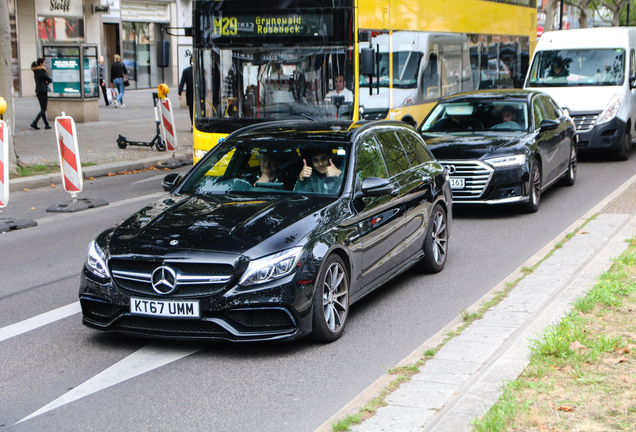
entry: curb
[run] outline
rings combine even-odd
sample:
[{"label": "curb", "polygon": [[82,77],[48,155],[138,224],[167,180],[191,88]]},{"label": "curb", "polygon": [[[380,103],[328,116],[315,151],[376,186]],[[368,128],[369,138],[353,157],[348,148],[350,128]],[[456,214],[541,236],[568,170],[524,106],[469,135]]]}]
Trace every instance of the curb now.
[{"label": "curb", "polygon": [[[160,155],[134,161],[125,161],[87,167],[82,168],[83,178],[92,177],[99,177],[106,176],[110,173],[116,173],[122,171],[138,170],[154,166],[160,162],[172,159],[172,154]],[[9,183],[10,191],[16,191],[24,189],[31,189],[43,187],[48,187],[52,184],[62,184],[62,176],[60,172],[54,174],[40,175],[14,179],[10,179]],[[186,159],[188,165],[192,165],[191,155],[186,153],[175,153],[175,159]]]},{"label": "curb", "polygon": [[[636,174],[626,181],[563,231],[484,295],[466,310],[469,313],[478,311],[481,305],[492,299],[496,293],[505,289],[507,282],[513,282],[523,275],[522,268],[527,267],[532,267],[542,259],[558,243],[591,217],[600,212],[613,202],[621,197],[623,193],[636,183]],[[373,399],[396,377],[386,372],[321,425],[313,432],[333,432],[332,424],[350,415],[358,413],[362,407]],[[424,342],[410,354],[398,363],[395,367],[400,367],[412,364],[419,360],[427,349],[435,347],[445,339],[447,333],[452,332],[464,324],[464,320],[458,315],[434,335]],[[615,232],[622,232],[622,227],[618,227]],[[429,429],[427,425],[420,430]]]}]

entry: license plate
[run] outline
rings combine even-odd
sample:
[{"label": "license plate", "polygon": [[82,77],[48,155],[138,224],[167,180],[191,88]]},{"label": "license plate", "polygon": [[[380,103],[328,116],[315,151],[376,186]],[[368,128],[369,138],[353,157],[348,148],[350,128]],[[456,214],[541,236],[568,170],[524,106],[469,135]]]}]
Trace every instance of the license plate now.
[{"label": "license plate", "polygon": [[451,177],[450,182],[451,189],[461,189],[465,188],[465,179],[463,178],[452,178]]},{"label": "license plate", "polygon": [[137,298],[130,298],[130,313],[137,315],[182,318],[200,318],[199,301],[171,301],[153,300]]}]

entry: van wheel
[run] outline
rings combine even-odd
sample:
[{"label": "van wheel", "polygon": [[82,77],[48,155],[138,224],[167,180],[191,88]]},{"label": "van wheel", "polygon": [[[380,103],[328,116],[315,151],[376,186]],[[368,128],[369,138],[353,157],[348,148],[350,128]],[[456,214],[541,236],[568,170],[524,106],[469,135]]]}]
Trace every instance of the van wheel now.
[{"label": "van wheel", "polygon": [[615,159],[619,161],[627,161],[631,152],[631,137],[629,133],[626,133],[623,137],[619,150],[614,154]]}]

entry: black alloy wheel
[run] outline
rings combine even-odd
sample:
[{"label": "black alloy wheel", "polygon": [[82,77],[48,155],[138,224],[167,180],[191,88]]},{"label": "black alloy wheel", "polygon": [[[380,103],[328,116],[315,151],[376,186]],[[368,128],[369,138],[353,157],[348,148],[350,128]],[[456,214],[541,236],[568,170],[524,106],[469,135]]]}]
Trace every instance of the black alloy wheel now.
[{"label": "black alloy wheel", "polygon": [[332,342],[338,339],[342,335],[347,321],[349,306],[349,278],[347,269],[343,261],[339,256],[334,254],[328,257],[322,269],[316,282],[314,301],[312,336],[314,340],[321,342]]},{"label": "black alloy wheel", "polygon": [[438,273],[443,269],[446,261],[448,249],[448,233],[447,216],[445,210],[440,204],[436,204],[434,208],[428,224],[423,250],[425,255],[420,264],[421,271],[428,273]]},{"label": "black alloy wheel", "polygon": [[529,197],[529,201],[523,207],[524,211],[529,213],[533,213],[537,211],[539,207],[541,195],[541,168],[538,160],[535,158],[533,161],[530,172],[529,188],[528,193]]},{"label": "black alloy wheel", "polygon": [[567,173],[562,180],[562,184],[565,186],[570,186],[574,185],[576,179],[577,169],[577,152],[576,145],[572,143],[571,147],[569,164]]},{"label": "black alloy wheel", "polygon": [[624,161],[628,160],[631,152],[631,135],[627,132],[622,138],[620,147],[614,155],[615,159],[619,161]]}]

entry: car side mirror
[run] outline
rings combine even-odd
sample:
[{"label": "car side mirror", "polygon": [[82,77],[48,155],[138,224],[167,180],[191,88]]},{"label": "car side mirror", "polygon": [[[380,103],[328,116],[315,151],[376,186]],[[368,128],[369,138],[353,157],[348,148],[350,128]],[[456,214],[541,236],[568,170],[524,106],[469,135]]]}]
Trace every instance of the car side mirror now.
[{"label": "car side mirror", "polygon": [[630,77],[630,86],[631,88],[635,88],[636,86],[636,75]]},{"label": "car side mirror", "polygon": [[182,178],[182,174],[174,173],[172,173],[165,176],[162,181],[162,186],[163,190],[168,192],[172,191],[177,184],[179,184]]},{"label": "car side mirror", "polygon": [[390,182],[389,180],[381,178],[375,177],[366,177],[362,182],[361,189],[364,196],[378,196],[389,195],[396,196],[393,194],[397,191]]},{"label": "car side mirror", "polygon": [[539,131],[545,131],[554,130],[558,128],[559,126],[559,122],[554,120],[546,119],[545,119],[541,121]]}]

